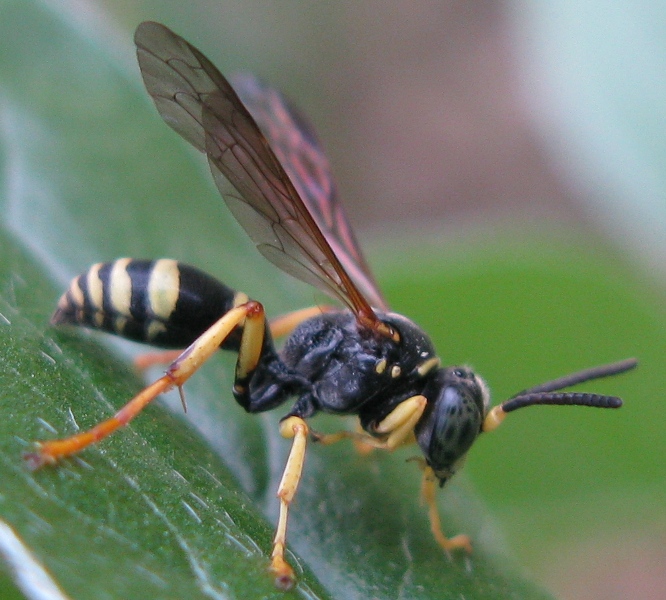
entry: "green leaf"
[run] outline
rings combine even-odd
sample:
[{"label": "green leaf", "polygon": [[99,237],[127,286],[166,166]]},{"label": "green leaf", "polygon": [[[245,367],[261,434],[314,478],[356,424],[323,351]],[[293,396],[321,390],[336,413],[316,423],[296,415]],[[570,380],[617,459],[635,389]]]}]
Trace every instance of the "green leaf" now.
[{"label": "green leaf", "polygon": [[[160,597],[181,598],[272,597],[277,593],[266,569],[272,530],[217,456],[192,428],[160,407],[150,407],[136,423],[108,441],[56,467],[32,473],[22,464],[21,453],[31,448],[29,441],[71,433],[107,416],[142,385],[132,371],[93,340],[64,333],[46,331],[47,315],[44,310],[53,288],[34,265],[7,236],[3,234],[0,307],[2,364],[0,400],[3,415],[0,454],[2,461],[0,548],[28,598],[38,598],[37,579],[44,568],[53,583],[71,598],[117,598]],[[310,591],[306,572],[300,585],[312,597],[326,597],[316,583]]]},{"label": "green leaf", "polygon": [[[202,160],[162,123],[141,86],[128,31],[117,45],[28,0],[6,0],[0,13],[2,227],[0,231],[0,423],[0,549],[9,575],[0,581],[0,590],[30,598],[59,597],[43,595],[37,586],[40,576],[70,598],[260,598],[280,596],[266,571],[277,507],[275,496],[289,444],[276,433],[279,415],[247,416],[231,399],[232,356],[213,359],[186,387],[189,411],[183,419],[178,395],[169,395],[111,438],[54,468],[30,473],[20,459],[32,441],[69,434],[109,416],[143,386],[128,360],[140,350],[98,335],[49,328],[48,318],[68,279],[92,263],[121,256],[150,257],[168,256],[193,263],[263,301],[271,315],[311,303],[314,295],[264,262],[225,210]],[[514,573],[517,569],[505,551],[499,527],[463,475],[442,491],[440,504],[447,533],[469,532],[476,542],[474,556],[447,559],[432,540],[425,512],[418,502],[419,471],[405,461],[414,450],[360,457],[347,445],[309,450],[304,477],[291,515],[289,541],[300,584],[290,595],[311,598],[541,598],[549,596]],[[512,263],[494,261],[499,246],[480,247],[478,261],[460,255],[458,271],[444,268],[453,256],[427,261],[421,249],[413,254],[415,268],[395,270],[396,249],[384,265],[386,289],[394,304],[428,328],[440,348],[454,339],[457,352],[446,350],[443,358],[465,361],[471,356],[489,379],[520,387],[534,383],[540,352],[533,340],[520,338],[503,308],[516,303],[510,292],[526,281]],[[491,461],[489,480],[502,491],[508,473],[493,455],[513,439],[508,428],[481,442],[486,458],[475,449],[469,465],[475,481],[478,462]],[[564,278],[558,269],[570,259],[554,257],[528,295]],[[575,369],[600,360],[590,343],[586,353],[548,368]],[[499,298],[494,319],[481,312],[489,273]],[[539,433],[552,427],[552,418],[535,419],[524,430]],[[618,342],[602,359],[622,358],[627,347]],[[559,327],[545,311],[533,316],[545,328]],[[336,430],[339,419],[318,419],[317,428]],[[527,476],[534,486],[543,476],[536,467]],[[545,379],[562,373],[556,370],[542,374]],[[527,361],[516,366],[516,352]]]}]

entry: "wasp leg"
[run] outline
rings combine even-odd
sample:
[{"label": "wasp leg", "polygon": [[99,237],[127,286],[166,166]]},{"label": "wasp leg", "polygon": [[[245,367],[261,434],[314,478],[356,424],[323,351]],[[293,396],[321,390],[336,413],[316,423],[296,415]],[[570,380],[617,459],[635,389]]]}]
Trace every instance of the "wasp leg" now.
[{"label": "wasp leg", "polygon": [[323,445],[331,445],[345,439],[350,439],[358,452],[363,455],[368,454],[375,449],[384,446],[384,440],[376,438],[362,430],[360,423],[357,423],[356,431],[342,430],[335,433],[327,434],[322,433],[311,430],[311,436],[314,441]]},{"label": "wasp leg", "polygon": [[244,323],[243,332],[240,342],[235,372],[234,391],[235,394],[247,394],[249,381],[256,368],[261,356],[264,345],[264,335],[266,326],[265,315],[263,307],[260,303],[253,301],[249,301],[245,306],[252,305],[251,309],[247,311],[247,316]]},{"label": "wasp leg", "polygon": [[275,318],[270,321],[270,330],[273,337],[276,338],[289,335],[297,326],[308,319],[323,313],[330,312],[337,309],[331,306],[323,305],[321,306],[315,306],[293,311]]},{"label": "wasp leg", "polygon": [[414,428],[422,416],[427,404],[426,398],[420,394],[409,398],[401,403],[375,427],[376,436],[366,432],[348,431],[344,430],[333,434],[325,434],[313,433],[314,440],[327,445],[335,443],[343,439],[350,439],[357,443],[379,449],[391,451],[402,445],[415,443]]},{"label": "wasp leg", "polygon": [[[350,431],[341,431],[334,434],[313,434],[316,440],[325,444],[331,444],[344,439],[351,439],[358,443],[390,451],[402,445],[409,444],[415,441],[414,428],[421,418],[428,402],[424,396],[418,395],[409,398],[400,404],[376,426],[374,431],[382,437],[376,437],[368,433],[361,433]],[[428,507],[428,513],[432,532],[438,544],[448,553],[453,550],[460,548],[471,554],[472,549],[469,537],[465,535],[459,535],[449,539],[442,533],[441,522],[436,503],[436,490],[438,480],[432,468],[423,461],[419,461],[423,469],[422,496]]]},{"label": "wasp leg", "polygon": [[[242,305],[232,309],[217,321],[189,346],[171,365],[165,375],[147,387],[120,409],[113,417],[98,424],[89,430],[63,439],[37,443],[37,451],[24,456],[30,467],[35,469],[47,464],[53,464],[60,458],[71,455],[104,438],[128,423],[141,412],[143,408],[158,396],[174,387],[182,388],[184,384],[219,347],[236,327],[245,323],[237,363],[237,373],[246,374],[252,371],[257,364],[262,345],[265,318],[263,308],[259,302],[249,301]],[[257,334],[258,328],[260,339],[259,344],[245,339]]]},{"label": "wasp leg", "polygon": [[[372,445],[366,442],[361,439],[352,439],[353,446],[358,454],[362,456],[366,456],[372,453],[376,448]],[[363,434],[364,431],[359,420],[356,425],[355,431],[359,434]]]},{"label": "wasp leg", "polygon": [[143,371],[155,366],[168,365],[174,361],[184,352],[183,348],[178,350],[169,350],[158,352],[150,352],[142,354],[136,357],[134,361],[134,365],[138,370]]},{"label": "wasp leg", "polygon": [[280,434],[286,438],[293,438],[293,443],[278,490],[277,495],[280,501],[280,513],[273,545],[270,569],[275,575],[277,585],[281,588],[286,590],[292,587],[295,580],[294,571],[284,558],[288,513],[289,507],[296,493],[301,477],[305,455],[307,439],[309,429],[304,420],[296,416],[291,416],[280,423]]},{"label": "wasp leg", "polygon": [[462,549],[471,554],[472,548],[470,538],[466,535],[458,535],[452,538],[447,538],[442,531],[440,518],[436,503],[436,491],[438,484],[438,480],[432,468],[423,463],[423,475],[421,492],[424,500],[428,508],[428,512],[432,533],[437,542],[448,554],[453,550]]},{"label": "wasp leg", "polygon": [[386,450],[392,450],[401,445],[415,442],[414,432],[414,428],[422,416],[427,404],[427,399],[421,395],[417,395],[409,398],[401,403],[375,427],[378,434],[388,434],[386,441]]}]

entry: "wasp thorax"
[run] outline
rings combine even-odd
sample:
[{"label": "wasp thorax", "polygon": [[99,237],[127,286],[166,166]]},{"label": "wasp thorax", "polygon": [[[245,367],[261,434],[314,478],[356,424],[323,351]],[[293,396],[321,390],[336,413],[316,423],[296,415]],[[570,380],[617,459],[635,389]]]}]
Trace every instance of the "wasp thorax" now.
[{"label": "wasp thorax", "polygon": [[415,429],[416,437],[428,463],[442,482],[455,473],[465,455],[481,431],[482,424],[489,405],[489,394],[485,382],[467,367],[451,367],[436,370],[423,393],[429,401],[429,409]]}]

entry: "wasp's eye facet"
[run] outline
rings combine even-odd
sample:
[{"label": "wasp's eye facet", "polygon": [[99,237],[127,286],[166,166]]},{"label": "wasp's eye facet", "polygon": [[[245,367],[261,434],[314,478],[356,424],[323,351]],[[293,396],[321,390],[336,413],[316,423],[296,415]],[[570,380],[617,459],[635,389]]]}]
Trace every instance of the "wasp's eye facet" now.
[{"label": "wasp's eye facet", "polygon": [[432,408],[416,429],[417,439],[429,464],[441,480],[445,480],[455,472],[456,465],[469,449],[479,434],[483,422],[486,391],[479,379],[467,368],[456,367],[449,369],[441,370],[431,382],[425,394],[432,403]]}]

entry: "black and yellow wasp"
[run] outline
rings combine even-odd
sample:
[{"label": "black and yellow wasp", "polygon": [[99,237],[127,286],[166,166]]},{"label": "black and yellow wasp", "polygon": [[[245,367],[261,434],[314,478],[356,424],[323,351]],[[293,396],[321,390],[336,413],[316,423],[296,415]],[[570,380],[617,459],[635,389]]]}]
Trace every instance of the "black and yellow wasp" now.
[{"label": "black and yellow wasp", "polygon": [[[296,399],[279,426],[283,437],[294,439],[279,489],[280,512],[270,566],[280,587],[291,587],[295,575],[284,557],[288,509],[299,484],[308,438],[329,444],[345,437],[374,448],[390,450],[407,443],[417,443],[422,452],[423,490],[435,539],[447,551],[472,548],[465,534],[448,539],[441,531],[434,491],[455,473],[477,436],[498,426],[507,413],[524,406],[539,404],[572,404],[603,407],[620,407],[620,398],[558,391],[573,384],[626,371],[636,365],[634,359],[583,371],[525,391],[491,409],[486,383],[467,366],[443,367],[429,337],[407,317],[391,313],[368,268],[336,194],[328,163],[310,126],[274,91],[248,76],[235,81],[235,90],[203,54],[163,25],[145,21],[136,30],[135,39],[143,81],[165,122],[206,156],[215,182],[231,211],[265,257],[286,272],[321,289],[344,305],[344,309],[322,307],[300,310],[268,323],[262,305],[194,268],[172,260],[120,260],[97,264],[73,281],[59,303],[51,322],[83,325],[161,347],[182,349],[161,378],[144,389],[112,418],[70,438],[42,442],[26,458],[33,469],[79,451],[125,425],[159,394],[177,386],[178,390],[218,348],[238,352],[232,395],[247,412],[262,412]],[[319,411],[359,417],[361,429],[324,435],[311,431],[305,420]],[[277,351],[272,338],[289,334],[281,349]]]}]

